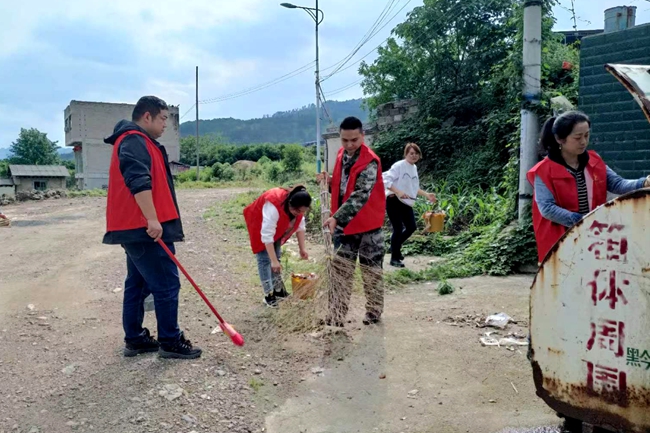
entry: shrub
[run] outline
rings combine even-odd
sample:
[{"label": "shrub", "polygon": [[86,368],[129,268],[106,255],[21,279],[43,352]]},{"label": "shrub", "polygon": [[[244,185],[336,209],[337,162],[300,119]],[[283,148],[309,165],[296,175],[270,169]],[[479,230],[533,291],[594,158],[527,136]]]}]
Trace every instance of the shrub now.
[{"label": "shrub", "polygon": [[272,163],[267,164],[265,168],[265,172],[267,180],[274,183],[279,183],[283,174],[282,168],[279,163],[275,162],[270,162]]},{"label": "shrub", "polygon": [[291,173],[297,173],[301,171],[303,151],[303,148],[299,145],[286,145],[283,150],[283,157],[282,162],[284,166],[286,172]]},{"label": "shrub", "polygon": [[214,178],[220,181],[230,181],[234,180],[235,176],[235,171],[229,163],[222,163],[216,162],[212,167],[212,174]]}]

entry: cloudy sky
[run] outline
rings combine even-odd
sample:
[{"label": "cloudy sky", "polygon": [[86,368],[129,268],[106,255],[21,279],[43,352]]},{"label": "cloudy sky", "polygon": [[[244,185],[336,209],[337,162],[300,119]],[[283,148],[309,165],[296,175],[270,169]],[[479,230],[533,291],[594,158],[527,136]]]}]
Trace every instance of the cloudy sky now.
[{"label": "cloudy sky", "polygon": [[[98,2],[85,0],[0,0],[0,148],[10,147],[22,127],[36,127],[64,145],[63,110],[71,99],[113,102],[135,102],[142,94],[155,94],[180,107],[183,115],[194,102],[194,67],[200,67],[200,100],[216,99],[233,94],[242,96],[200,106],[201,118],[230,117],[247,119],[299,107],[314,102],[313,71],[314,48],[313,21],[304,11],[279,7],[280,0],[187,0],[184,7],[179,0],[140,1],[116,0]],[[366,60],[374,59],[374,49],[388,36],[393,26],[403,20],[408,11],[422,4],[422,0],[321,0],[319,5],[325,12],[325,20],[321,26],[321,66],[326,74],[361,41],[388,3],[393,4],[384,27],[358,51],[350,64],[367,55]],[[362,96],[355,66],[342,71],[323,83],[324,90],[333,99],[343,100]],[[579,29],[602,28],[604,9],[625,3],[618,0],[575,0]],[[570,0],[561,0],[561,6],[556,7],[557,29],[571,29]],[[637,24],[650,22],[650,0],[630,0],[628,4],[637,6]],[[263,86],[294,71],[295,75],[267,87]],[[313,6],[313,0],[301,0],[306,6]],[[258,92],[244,92],[249,89],[261,88]],[[194,118],[193,111],[183,120]]]}]

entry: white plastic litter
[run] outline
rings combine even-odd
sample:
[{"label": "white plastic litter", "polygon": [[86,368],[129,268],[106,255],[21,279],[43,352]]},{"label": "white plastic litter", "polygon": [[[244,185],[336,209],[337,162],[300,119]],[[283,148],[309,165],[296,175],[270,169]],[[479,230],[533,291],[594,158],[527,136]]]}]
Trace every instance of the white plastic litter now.
[{"label": "white plastic litter", "polygon": [[486,318],[485,325],[489,327],[499,328],[500,329],[504,329],[512,319],[511,317],[504,313],[499,313],[497,314],[491,315]]}]

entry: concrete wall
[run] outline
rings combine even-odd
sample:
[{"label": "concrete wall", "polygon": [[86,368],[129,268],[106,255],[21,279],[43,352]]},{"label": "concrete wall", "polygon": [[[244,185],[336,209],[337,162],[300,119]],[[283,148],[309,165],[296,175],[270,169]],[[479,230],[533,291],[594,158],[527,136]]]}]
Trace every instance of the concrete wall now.
[{"label": "concrete wall", "polygon": [[15,198],[15,186],[0,186],[0,197],[4,196],[3,195],[8,197]]},{"label": "concrete wall", "polygon": [[[338,152],[341,147],[341,141],[339,133],[330,133],[322,135],[326,138],[326,148],[327,162],[327,166],[326,168],[329,173],[332,173],[335,165],[336,159]],[[370,132],[365,135],[365,142],[368,146],[372,146],[373,141],[374,137]]]},{"label": "concrete wall", "polygon": [[14,182],[16,186],[16,192],[28,192],[34,190],[34,181],[42,181],[46,182],[46,189],[56,189],[61,190],[66,189],[66,178],[54,178],[22,177],[13,177]]},{"label": "concrete wall", "polygon": [[417,101],[412,99],[396,101],[383,104],[377,107],[377,119],[376,123],[377,127],[382,128],[397,124],[414,115],[418,112],[418,108]]},{"label": "concrete wall", "polygon": [[579,103],[579,108],[591,117],[592,126],[591,148],[599,153],[610,167],[623,177],[636,178],[650,174],[650,125],[638,104],[627,90],[609,73],[603,68],[606,63],[638,64],[650,65],[650,23],[625,30],[591,36],[583,38],[581,49]]},{"label": "concrete wall", "polygon": [[[85,189],[101,188],[108,185],[108,172],[112,150],[112,146],[102,143],[104,139],[112,134],[116,123],[123,119],[131,119],[134,104],[119,104],[95,102],[72,101],[64,112],[65,136],[66,146],[81,146],[80,156],[76,158],[76,170],[79,187]],[[164,146],[169,156],[170,161],[179,161],[180,155],[179,113],[178,107],[170,107],[170,114],[165,133],[158,141]]]},{"label": "concrete wall", "polygon": [[[379,106],[376,112],[377,118],[376,122],[365,126],[365,143],[371,147],[377,134],[383,129],[395,126],[418,112],[418,108],[417,101],[411,99],[391,102]],[[329,128],[323,136],[326,141],[325,151],[327,158],[327,172],[332,173],[335,165],[337,153],[341,147],[341,142],[338,127]]]}]

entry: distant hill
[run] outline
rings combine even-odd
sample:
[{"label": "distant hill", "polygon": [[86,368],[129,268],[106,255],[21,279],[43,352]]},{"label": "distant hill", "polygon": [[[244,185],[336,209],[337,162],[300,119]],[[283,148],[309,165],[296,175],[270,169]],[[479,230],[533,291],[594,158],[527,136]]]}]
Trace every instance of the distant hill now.
[{"label": "distant hill", "polygon": [[[237,144],[260,143],[301,143],[315,140],[315,106],[311,105],[289,111],[280,112],[257,119],[243,120],[231,118],[223,118],[208,120],[199,120],[199,131],[201,135],[221,135],[229,142]],[[328,101],[327,108],[336,125],[347,116],[356,116],[366,123],[369,113],[362,108],[362,99],[356,99],[345,101]],[[181,137],[189,136],[195,134],[195,121],[181,123],[180,128]],[[321,129],[324,133],[329,124],[329,120],[325,114]]]}]

